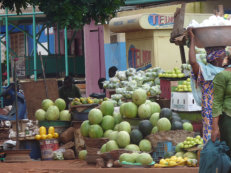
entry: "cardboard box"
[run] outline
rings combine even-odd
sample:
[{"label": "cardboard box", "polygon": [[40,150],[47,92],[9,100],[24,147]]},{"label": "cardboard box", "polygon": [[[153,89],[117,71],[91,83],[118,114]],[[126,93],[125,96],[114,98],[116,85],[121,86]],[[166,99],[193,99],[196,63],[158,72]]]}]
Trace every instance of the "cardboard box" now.
[{"label": "cardboard box", "polygon": [[172,110],[179,111],[201,111],[201,106],[198,106],[195,101],[193,96],[192,92],[172,92],[171,95],[171,100],[170,107]]}]

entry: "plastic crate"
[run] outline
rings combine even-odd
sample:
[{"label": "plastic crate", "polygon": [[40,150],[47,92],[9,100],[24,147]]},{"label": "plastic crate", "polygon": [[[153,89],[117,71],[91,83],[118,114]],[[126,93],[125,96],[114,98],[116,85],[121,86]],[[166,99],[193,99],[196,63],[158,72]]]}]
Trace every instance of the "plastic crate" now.
[{"label": "plastic crate", "polygon": [[165,154],[169,152],[174,152],[175,150],[175,146],[172,145],[172,142],[171,142],[165,141],[167,142],[159,142],[157,143],[157,147],[155,148],[155,152],[153,154],[153,159],[155,162],[159,162],[160,159],[164,158]]},{"label": "plastic crate", "polygon": [[199,106],[197,105],[193,96],[192,92],[172,92],[171,95],[171,103],[170,107],[172,110],[179,111],[190,111],[188,112],[195,111],[201,111],[201,106]]}]

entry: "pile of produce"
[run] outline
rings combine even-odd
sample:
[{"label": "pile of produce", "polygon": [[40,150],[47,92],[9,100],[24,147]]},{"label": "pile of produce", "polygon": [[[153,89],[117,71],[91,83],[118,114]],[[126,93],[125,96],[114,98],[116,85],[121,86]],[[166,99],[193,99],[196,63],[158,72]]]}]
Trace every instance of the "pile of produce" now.
[{"label": "pile of produce", "polygon": [[179,85],[179,83],[176,89],[175,90],[175,91],[180,92],[192,92],[191,83],[191,81],[189,77],[187,80],[180,82],[183,83]]},{"label": "pile of produce", "polygon": [[[187,138],[184,142],[178,144],[177,147],[181,148],[182,149],[188,149],[192,147],[194,147],[198,145],[202,145],[203,143],[203,138],[200,137],[202,136],[197,135],[199,136],[194,137],[196,138],[188,137]],[[176,149],[179,150],[181,149]]]},{"label": "pile of produce", "polygon": [[95,108],[90,111],[88,115],[88,120],[84,121],[81,125],[81,133],[84,137],[97,138],[102,138],[107,130],[113,130],[116,124],[120,123],[122,120],[120,114],[118,114],[114,113],[114,106],[113,102],[109,101],[103,101],[100,107],[100,109]]},{"label": "pile of produce", "polygon": [[198,21],[192,20],[188,27],[201,27],[216,26],[222,26],[231,25],[231,19],[226,18],[225,16],[223,17],[213,15],[211,16],[207,19],[203,20],[202,23],[201,23],[196,22]]},{"label": "pile of produce", "polygon": [[132,95],[132,102],[123,103],[120,107],[120,114],[126,118],[134,118],[138,117],[142,119],[148,119],[150,118],[152,114],[161,112],[160,111],[160,107],[159,104],[155,102],[150,102],[152,101],[148,100],[147,99],[146,91],[142,89],[138,89],[134,91]]},{"label": "pile of produce", "polygon": [[49,99],[46,99],[42,101],[42,106],[41,104],[42,109],[38,109],[35,113],[35,118],[40,121],[48,120],[49,121],[54,121],[58,120],[63,121],[70,121],[71,119],[71,115],[68,110],[65,110],[66,106],[66,104],[64,100],[60,98],[59,98],[55,100],[55,102]]},{"label": "pile of produce", "polygon": [[176,67],[177,68],[175,68],[171,71],[167,71],[163,73],[160,73],[159,76],[161,78],[181,78],[185,77],[185,74],[181,72],[181,70],[180,69]]},{"label": "pile of produce", "polygon": [[[153,160],[150,154],[146,153],[140,153],[134,152],[132,153],[125,153],[120,155],[119,159],[120,163],[124,164],[139,165],[149,165],[153,164]],[[137,164],[134,164],[135,163]]]},{"label": "pile of produce", "polygon": [[39,129],[39,134],[35,136],[35,139],[38,140],[43,140],[47,139],[58,138],[59,136],[59,134],[55,132],[55,128],[52,126],[50,126],[48,130],[48,135],[46,129],[44,126],[41,126]]},{"label": "pile of produce", "polygon": [[[185,166],[195,167],[197,164],[197,151],[203,148],[203,140],[199,135],[194,138],[190,137],[187,137],[185,141],[181,143],[178,143],[175,148],[175,156],[173,152],[166,152],[164,158],[159,161],[159,164],[156,164],[155,167],[164,167],[181,166]],[[187,149],[194,147],[196,146],[199,148],[195,148],[191,151],[187,151]]]},{"label": "pile of produce", "polygon": [[[75,105],[90,104],[101,104],[103,101],[103,99],[100,99],[88,97],[86,98],[83,97],[79,98],[74,98],[71,103],[71,105]],[[106,97],[105,100],[107,99]]]},{"label": "pile of produce", "polygon": [[137,89],[139,88],[143,88],[146,92],[147,95],[151,96],[155,96],[160,94],[161,93],[160,88],[160,82],[158,76],[158,74],[162,72],[161,68],[157,67],[155,68],[149,69],[145,71],[136,71],[136,69],[132,68],[130,68],[126,71],[117,71],[116,75],[108,81],[104,81],[104,88],[109,89],[115,89],[117,95],[112,96],[112,99],[116,100],[117,102],[121,102],[121,98],[125,98],[129,99],[132,97],[132,93]]},{"label": "pile of produce", "polygon": [[159,163],[158,163],[153,166],[157,168],[166,167],[182,166],[186,166],[195,167],[197,166],[197,160],[195,159],[191,159],[187,157],[183,157],[179,156],[180,157],[174,156],[172,156],[172,157],[164,159],[161,159]]},{"label": "pile of produce", "polygon": [[172,110],[168,108],[162,108],[159,114],[153,114],[150,120],[152,123],[154,127],[153,128],[152,133],[155,133],[159,131],[177,130],[180,130],[193,131],[193,127],[191,123],[187,120],[182,120],[178,114],[174,112],[170,111]]}]

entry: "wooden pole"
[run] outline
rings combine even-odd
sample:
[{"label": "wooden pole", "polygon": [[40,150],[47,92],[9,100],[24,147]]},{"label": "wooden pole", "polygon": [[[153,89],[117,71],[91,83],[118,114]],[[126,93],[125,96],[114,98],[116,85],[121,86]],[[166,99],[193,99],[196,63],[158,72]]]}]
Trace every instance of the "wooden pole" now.
[{"label": "wooden pole", "polygon": [[182,45],[179,46],[180,50],[181,58],[182,64],[185,64],[186,62],[185,53],[184,46]]}]

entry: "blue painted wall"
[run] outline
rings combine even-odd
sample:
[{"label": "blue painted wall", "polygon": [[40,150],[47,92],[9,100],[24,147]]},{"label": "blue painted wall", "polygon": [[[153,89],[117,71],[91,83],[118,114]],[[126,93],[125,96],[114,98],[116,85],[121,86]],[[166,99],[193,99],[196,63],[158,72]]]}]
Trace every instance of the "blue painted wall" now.
[{"label": "blue painted wall", "polygon": [[[55,38],[54,33],[52,34],[50,34],[49,37],[50,53],[53,54],[55,53]],[[30,55],[33,49],[33,39],[29,37],[28,38],[28,48]],[[42,43],[47,42],[47,35],[45,35],[45,30],[41,35],[39,41],[40,42]],[[31,24],[29,27],[28,25],[28,31],[32,36],[33,34],[33,29]],[[41,30],[42,26],[43,25],[37,25],[36,28],[36,33],[37,33]]]},{"label": "blue painted wall", "polygon": [[126,50],[126,43],[124,42],[117,42],[119,43],[108,44],[104,44],[105,60],[106,80],[107,79],[108,81],[109,77],[108,71],[111,66],[116,66],[120,71],[125,70],[127,69],[127,65]]}]

